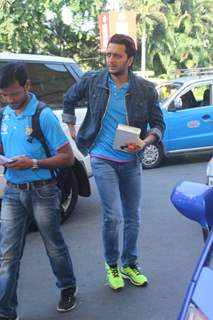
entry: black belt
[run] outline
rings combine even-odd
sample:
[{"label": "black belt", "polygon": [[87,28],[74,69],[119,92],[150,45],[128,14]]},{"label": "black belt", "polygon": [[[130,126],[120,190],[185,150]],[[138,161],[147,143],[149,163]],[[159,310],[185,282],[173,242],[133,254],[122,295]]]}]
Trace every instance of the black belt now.
[{"label": "black belt", "polygon": [[54,179],[51,179],[47,180],[39,180],[31,182],[24,183],[20,184],[10,183],[12,182],[7,181],[7,185],[10,187],[19,189],[24,190],[30,190],[43,187],[43,186],[56,182],[56,180]]}]

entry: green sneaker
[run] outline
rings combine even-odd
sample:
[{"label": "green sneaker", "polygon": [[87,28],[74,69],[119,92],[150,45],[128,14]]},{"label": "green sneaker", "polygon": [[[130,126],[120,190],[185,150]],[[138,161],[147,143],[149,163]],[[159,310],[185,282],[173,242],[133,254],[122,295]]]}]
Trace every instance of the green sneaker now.
[{"label": "green sneaker", "polygon": [[105,264],[105,268],[107,273],[107,277],[108,283],[111,288],[115,290],[120,289],[124,287],[124,281],[121,275],[119,268],[117,264],[113,265],[108,265],[106,262]]},{"label": "green sneaker", "polygon": [[129,279],[131,283],[137,286],[146,286],[148,284],[148,280],[146,276],[142,274],[139,268],[135,265],[135,266],[122,267],[120,270],[123,278],[128,279]]}]

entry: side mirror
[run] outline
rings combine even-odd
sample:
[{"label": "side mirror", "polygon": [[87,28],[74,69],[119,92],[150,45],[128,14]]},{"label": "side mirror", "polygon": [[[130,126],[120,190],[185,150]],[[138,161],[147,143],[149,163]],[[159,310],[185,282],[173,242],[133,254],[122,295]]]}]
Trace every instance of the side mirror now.
[{"label": "side mirror", "polygon": [[182,104],[183,106],[182,101],[180,97],[174,100],[174,105],[176,109],[176,110],[181,109],[182,109]]},{"label": "side mirror", "polygon": [[180,97],[171,102],[168,108],[168,111],[172,111],[172,112],[176,111],[180,109],[182,109],[182,101]]},{"label": "side mirror", "polygon": [[173,112],[177,111],[176,110],[176,108],[173,100],[168,107],[168,111]]},{"label": "side mirror", "polygon": [[211,228],[213,225],[213,217],[212,213],[213,207],[213,188],[209,187],[204,184],[186,181],[182,181],[177,183],[173,190],[171,194],[171,201],[177,210],[185,216],[190,219],[196,221],[204,228]]}]

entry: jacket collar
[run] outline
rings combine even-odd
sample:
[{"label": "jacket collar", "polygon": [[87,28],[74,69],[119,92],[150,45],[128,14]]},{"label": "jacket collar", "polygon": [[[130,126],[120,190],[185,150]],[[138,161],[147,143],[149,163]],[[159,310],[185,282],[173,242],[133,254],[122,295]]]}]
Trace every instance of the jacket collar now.
[{"label": "jacket collar", "polygon": [[[108,81],[109,73],[107,68],[105,68],[99,71],[97,78],[97,86],[102,88],[109,89],[108,86]],[[136,90],[136,77],[132,71],[130,70],[129,69],[128,77],[129,87],[127,92],[130,93],[134,93]]]}]

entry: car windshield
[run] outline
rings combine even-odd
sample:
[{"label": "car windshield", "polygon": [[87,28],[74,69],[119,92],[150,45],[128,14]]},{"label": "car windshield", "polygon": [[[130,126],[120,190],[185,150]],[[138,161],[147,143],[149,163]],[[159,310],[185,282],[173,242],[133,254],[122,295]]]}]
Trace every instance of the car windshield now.
[{"label": "car windshield", "polygon": [[[28,70],[31,83],[31,92],[35,93],[38,98],[39,99],[49,105],[54,109],[61,109],[63,99],[63,95],[76,81],[82,73],[74,63],[70,63],[66,65],[62,63],[55,63],[47,62],[49,63],[37,62],[33,62],[25,62]],[[0,107],[6,104],[0,96]],[[5,65],[7,61],[5,62],[0,62],[0,70]],[[80,106],[84,106],[82,101]]]},{"label": "car windshield", "polygon": [[162,103],[165,101],[179,89],[182,85],[183,84],[179,82],[169,81],[164,83],[163,83],[157,86],[156,88],[158,92],[159,96],[159,100],[161,104]]}]

